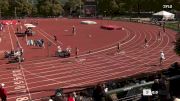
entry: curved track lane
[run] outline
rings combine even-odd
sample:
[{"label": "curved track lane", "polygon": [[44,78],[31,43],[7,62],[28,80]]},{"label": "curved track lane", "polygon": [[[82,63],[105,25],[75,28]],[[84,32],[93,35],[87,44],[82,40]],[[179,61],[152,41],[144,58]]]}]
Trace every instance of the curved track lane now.
[{"label": "curved track lane", "polygon": [[[175,54],[173,50],[173,46],[172,42],[175,40],[175,36],[176,32],[168,29],[167,28],[166,33],[162,32],[161,36],[161,40],[158,40],[158,33],[160,29],[158,26],[139,24],[141,23],[117,22],[113,21],[107,23],[113,23],[118,24],[124,27],[125,29],[124,33],[120,39],[115,41],[111,44],[107,44],[106,46],[100,48],[94,49],[90,54],[83,54],[88,50],[84,50],[81,54],[79,58],[72,57],[67,59],[62,59],[54,57],[47,58],[36,60],[30,60],[21,64],[20,69],[17,64],[0,65],[1,71],[0,82],[4,82],[8,91],[8,101],[14,101],[18,99],[33,99],[36,101],[40,101],[40,98],[43,97],[48,96],[53,94],[55,89],[60,87],[65,89],[71,88],[82,87],[95,84],[109,80],[125,78],[131,76],[143,73],[155,72],[162,69],[167,69],[170,65],[176,61],[180,61],[180,58]],[[165,54],[166,59],[161,67],[159,64],[159,56],[162,49]],[[35,29],[48,38],[46,31],[41,28]],[[118,54],[116,46],[117,42],[121,43],[121,50]],[[144,39],[147,38],[149,46],[144,48]]]}]

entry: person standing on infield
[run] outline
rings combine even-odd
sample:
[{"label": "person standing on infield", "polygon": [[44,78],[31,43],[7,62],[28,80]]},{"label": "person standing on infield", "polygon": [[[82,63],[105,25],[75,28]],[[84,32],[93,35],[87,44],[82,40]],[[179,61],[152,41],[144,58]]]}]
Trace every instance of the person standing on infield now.
[{"label": "person standing on infield", "polygon": [[54,37],[54,41],[57,42],[57,38],[55,34]]},{"label": "person standing on infield", "polygon": [[158,34],[158,41],[162,40],[161,39],[161,31],[159,31]]},{"label": "person standing on infield", "polygon": [[78,58],[78,54],[79,50],[76,46],[75,51],[75,58]]},{"label": "person standing on infield", "polygon": [[74,25],[73,24],[72,31],[73,35],[76,35],[76,29]]}]

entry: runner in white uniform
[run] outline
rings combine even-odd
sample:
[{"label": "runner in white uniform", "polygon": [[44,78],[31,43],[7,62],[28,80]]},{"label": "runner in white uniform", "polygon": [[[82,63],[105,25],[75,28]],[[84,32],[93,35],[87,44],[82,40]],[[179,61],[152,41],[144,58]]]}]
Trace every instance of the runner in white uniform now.
[{"label": "runner in white uniform", "polygon": [[165,60],[165,56],[163,51],[161,51],[160,54],[160,67],[162,64],[163,60]]}]

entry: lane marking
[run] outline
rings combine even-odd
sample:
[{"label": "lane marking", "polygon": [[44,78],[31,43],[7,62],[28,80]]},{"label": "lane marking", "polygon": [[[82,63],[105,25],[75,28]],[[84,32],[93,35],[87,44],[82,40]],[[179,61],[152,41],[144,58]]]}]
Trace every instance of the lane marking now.
[{"label": "lane marking", "polygon": [[15,34],[15,30],[13,26],[14,25],[11,25],[12,31],[13,29],[14,35],[15,37],[19,47],[22,48],[23,48],[20,42],[19,41],[19,40]]},{"label": "lane marking", "polygon": [[8,33],[10,38],[11,44],[12,49],[14,50],[14,44],[13,46],[12,35],[11,37],[9,26],[8,27]]},{"label": "lane marking", "polygon": [[[24,95],[27,91],[27,87],[25,83],[26,82],[22,72],[21,70],[13,70],[12,73],[14,79],[13,80],[14,84],[13,82],[14,86],[14,92],[19,93],[24,93]],[[21,97],[17,96],[16,97],[16,101],[22,101],[26,100],[24,99],[29,100],[29,97],[27,96],[22,96],[24,97],[20,96]]]},{"label": "lane marking", "polygon": [[24,79],[27,90],[31,101],[32,98],[31,95],[29,88],[27,84],[26,78],[23,70],[24,70],[21,64],[20,63],[20,68],[22,72]]}]

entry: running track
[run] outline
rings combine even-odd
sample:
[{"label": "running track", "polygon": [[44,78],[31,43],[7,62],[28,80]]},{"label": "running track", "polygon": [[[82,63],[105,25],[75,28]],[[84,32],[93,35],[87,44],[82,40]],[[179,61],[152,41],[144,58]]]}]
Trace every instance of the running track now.
[{"label": "running track", "polygon": [[[126,77],[143,73],[155,72],[163,69],[167,69],[170,65],[176,61],[180,61],[180,59],[174,52],[172,43],[175,39],[175,32],[166,28],[166,33],[162,32],[161,35],[161,40],[158,41],[158,30],[163,31],[160,27],[151,25],[136,23],[110,21],[94,20],[99,23],[96,25],[82,25],[79,23],[83,19],[35,19],[40,23],[34,30],[39,33],[27,39],[37,39],[42,38],[46,40],[44,41],[53,43],[49,49],[51,57],[47,57],[48,48],[45,44],[45,48],[30,47],[26,45],[25,39],[21,37],[16,37],[15,33],[17,26],[23,25],[25,23],[32,22],[32,19],[26,19],[21,21],[21,24],[17,25],[10,25],[5,28],[3,32],[1,32],[2,38],[2,42],[0,43],[1,54],[1,58],[3,51],[17,48],[17,41],[21,47],[25,50],[24,58],[27,60],[23,63],[19,64],[4,64],[8,61],[2,58],[0,61],[1,62],[0,69],[0,82],[5,83],[5,87],[8,92],[8,101],[21,101],[31,99],[34,101],[40,101],[44,97],[54,94],[54,90],[60,87],[65,89],[71,88],[82,87],[95,84],[109,80],[116,79],[126,78]],[[64,48],[70,45],[72,48],[77,47],[80,49],[80,56],[77,60],[72,54],[72,57],[65,59],[58,58],[52,57],[56,49],[57,45],[60,45]],[[99,29],[101,24],[113,24],[121,26],[125,28],[125,30],[116,30],[112,31]],[[159,66],[159,55],[161,50],[163,50],[165,54],[166,59],[162,66]],[[71,36],[71,26],[74,25],[77,27],[77,36]],[[116,52],[116,46],[117,42],[121,42],[121,52],[119,53]],[[144,48],[144,42],[145,36],[148,40],[149,47]],[[54,33],[58,38],[58,42],[53,42],[53,37]],[[93,37],[87,37],[90,33]],[[89,49],[93,52],[88,53]]]}]

